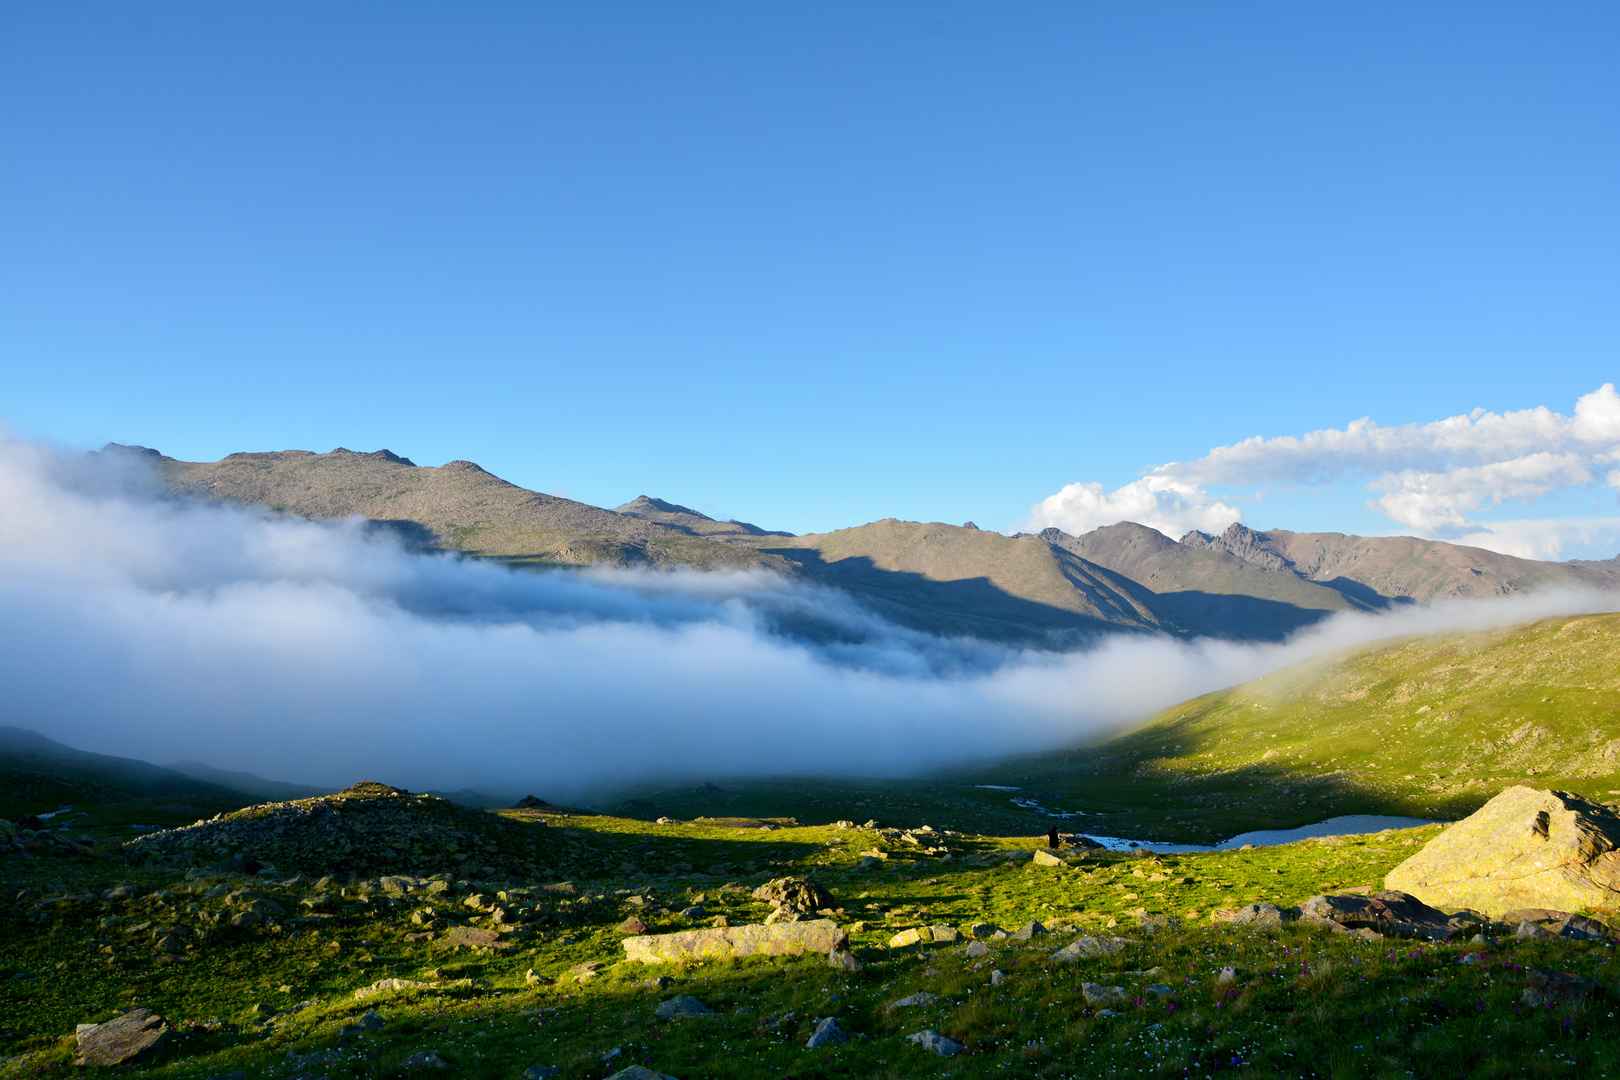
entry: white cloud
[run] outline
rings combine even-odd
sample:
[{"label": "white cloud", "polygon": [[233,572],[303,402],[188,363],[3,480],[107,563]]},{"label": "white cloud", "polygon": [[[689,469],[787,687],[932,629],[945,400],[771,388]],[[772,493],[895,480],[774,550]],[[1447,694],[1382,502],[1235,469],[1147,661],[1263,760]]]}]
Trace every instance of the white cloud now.
[{"label": "white cloud", "polygon": [[0,625],[20,628],[0,654],[8,717],[78,747],[163,761],[183,758],[314,783],[345,784],[364,776],[415,787],[472,787],[570,800],[642,782],[753,773],[891,776],[1067,746],[1185,699],[1321,653],[1390,636],[1507,623],[1560,612],[1612,609],[1615,597],[1578,593],[1334,618],[1279,646],[1128,636],[1082,654],[1052,655],[936,638],[891,625],[841,594],[764,574],[534,573],[441,556],[413,555],[356,524],[317,524],[239,508],[167,499],[122,474],[117,459],[69,460],[0,439]]},{"label": "white cloud", "polygon": [[1589,483],[1593,475],[1576,455],[1543,452],[1481,466],[1463,467],[1444,472],[1421,472],[1409,470],[1388,474],[1374,482],[1374,488],[1386,493],[1372,504],[1396,522],[1424,532],[1467,526],[1469,513],[1512,499],[1533,499],[1558,489]]},{"label": "white cloud", "polygon": [[1451,538],[1452,542],[1481,548],[1522,558],[1549,560],[1565,558],[1571,550],[1588,549],[1603,557],[1620,552],[1620,517],[1582,517],[1558,519],[1527,519],[1494,521],[1479,530]]},{"label": "white cloud", "polygon": [[1167,476],[1152,474],[1109,492],[1099,483],[1071,483],[1033,508],[1031,522],[1035,529],[1053,526],[1075,535],[1124,521],[1134,521],[1176,538],[1193,529],[1217,533],[1243,516],[1237,508],[1213,498],[1196,485]]},{"label": "white cloud", "polygon": [[1574,420],[1571,426],[1574,436],[1583,442],[1605,444],[1620,443],[1620,394],[1611,382],[1579,399],[1576,404]]},{"label": "white cloud", "polygon": [[[1322,485],[1362,479],[1379,497],[1369,504],[1398,524],[1428,534],[1483,527],[1472,515],[1511,501],[1533,501],[1554,492],[1591,485],[1610,463],[1620,462],[1620,396],[1612,382],[1580,397],[1569,415],[1542,406],[1499,413],[1481,409],[1425,423],[1383,425],[1365,417],[1343,427],[1275,437],[1256,436],[1215,448],[1202,458],[1158,466],[1137,480],[1110,491],[1096,483],[1072,483],[1033,507],[1028,528],[1055,525],[1072,533],[1121,520],[1136,520],[1175,535],[1188,528],[1213,529],[1243,517],[1239,497],[1211,492],[1212,487],[1249,487],[1265,483]],[[1609,485],[1620,488],[1620,469],[1606,475]]]}]

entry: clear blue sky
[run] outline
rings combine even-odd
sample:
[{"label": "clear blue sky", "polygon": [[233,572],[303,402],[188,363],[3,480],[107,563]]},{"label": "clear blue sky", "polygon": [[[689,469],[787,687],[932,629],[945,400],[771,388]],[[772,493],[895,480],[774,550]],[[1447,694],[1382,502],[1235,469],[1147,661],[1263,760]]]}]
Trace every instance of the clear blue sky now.
[{"label": "clear blue sky", "polygon": [[[1124,484],[1148,466],[1252,435],[1295,433],[1371,415],[1386,424],[1545,404],[1562,411],[1620,369],[1620,10],[1611,4],[1073,4],[989,5],[917,4],[495,4],[206,4],[9,4],[0,15],[0,366],[0,418],[22,433],[80,444],[135,440],[190,459],[249,449],[387,446],[427,464],[468,457],[521,484],[609,506],[645,492],[796,531],[892,516],[1016,527],[1032,503],[1074,480]],[[1266,504],[1257,523],[1356,529],[1375,521],[1359,488],[1336,499]]]}]

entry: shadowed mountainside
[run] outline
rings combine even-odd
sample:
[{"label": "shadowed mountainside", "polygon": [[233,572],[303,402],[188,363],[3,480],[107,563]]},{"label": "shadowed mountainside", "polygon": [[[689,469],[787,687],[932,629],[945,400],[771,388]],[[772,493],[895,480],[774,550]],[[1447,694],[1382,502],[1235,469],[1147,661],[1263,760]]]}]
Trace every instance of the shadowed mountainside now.
[{"label": "shadowed mountainside", "polygon": [[1181,538],[1183,546],[1226,554],[1260,569],[1323,584],[1365,607],[1393,600],[1425,602],[1444,598],[1479,598],[1513,594],[1551,587],[1620,588],[1620,558],[1605,561],[1545,562],[1514,557],[1479,548],[1411,537],[1361,537],[1335,533],[1298,533],[1281,530],[1259,532],[1235,523],[1218,537],[1195,531]]},{"label": "shadowed mountainside", "polygon": [[1340,610],[1372,610],[1440,598],[1496,596],[1556,586],[1620,587],[1620,560],[1551,564],[1436,541],[1251,530],[1236,524],[1217,537],[1193,531],[1178,542],[1144,526],[1124,522],[1075,537],[1056,529],[1010,536],[965,525],[884,520],[827,533],[796,536],[737,521],[717,521],[687,506],[643,495],[613,511],[521,488],[463,460],[427,468],[389,451],[237,453],[216,462],[182,462],[139,447],[109,447],[153,460],[173,490],[195,496],[261,505],[311,518],[364,517],[417,548],[441,548],[530,566],[635,565],[705,569],[769,569],[844,590],[895,621],[927,632],[977,637],[1045,648],[1071,648],[1119,631],[1273,641]]}]

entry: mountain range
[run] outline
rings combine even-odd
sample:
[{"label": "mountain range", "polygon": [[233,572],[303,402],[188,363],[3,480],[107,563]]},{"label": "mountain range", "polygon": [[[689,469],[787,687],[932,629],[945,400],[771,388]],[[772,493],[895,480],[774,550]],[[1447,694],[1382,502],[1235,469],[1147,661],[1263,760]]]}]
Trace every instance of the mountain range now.
[{"label": "mountain range", "polygon": [[454,551],[530,567],[606,565],[713,570],[765,569],[843,590],[896,622],[928,631],[1052,648],[1083,644],[1107,633],[1150,633],[1271,641],[1338,611],[1375,610],[1445,598],[1503,596],[1551,587],[1620,588],[1620,560],[1538,562],[1436,540],[1257,530],[1235,523],[1218,536],[1196,531],[1176,539],[1129,521],[1075,536],[1055,529],[1009,535],[964,525],[886,519],[826,533],[795,535],[739,521],[719,521],[681,504],[643,495],[612,510],[518,487],[465,460],[424,467],[388,450],[236,453],[214,462],[184,462],[146,448],[111,445],[104,452],[136,454],[153,462],[172,492],[263,507],[314,519],[362,517],[420,547]]}]

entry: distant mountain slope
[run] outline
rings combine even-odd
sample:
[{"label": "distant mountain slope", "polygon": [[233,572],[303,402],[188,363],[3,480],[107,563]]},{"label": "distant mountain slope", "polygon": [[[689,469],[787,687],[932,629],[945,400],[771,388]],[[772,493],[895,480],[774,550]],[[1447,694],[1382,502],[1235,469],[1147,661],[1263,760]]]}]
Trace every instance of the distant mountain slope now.
[{"label": "distant mountain slope", "polygon": [[1218,537],[1194,531],[1181,538],[1184,545],[1228,554],[1253,566],[1278,573],[1289,573],[1339,589],[1354,599],[1403,599],[1426,602],[1441,598],[1498,596],[1557,586],[1620,587],[1620,560],[1560,563],[1524,559],[1467,546],[1410,537],[1361,537],[1335,533],[1298,533],[1281,530],[1258,532],[1236,523]]},{"label": "distant mountain slope", "polygon": [[754,541],[764,550],[794,562],[815,580],[853,591],[897,620],[934,629],[998,638],[1043,639],[1053,644],[1072,643],[1111,629],[1160,630],[1158,619],[1132,582],[1033,536],[1016,537],[958,526],[887,519],[830,533]]},{"label": "distant mountain slope", "polygon": [[690,508],[645,495],[640,496],[616,508],[617,513],[655,522],[699,536],[789,536],[784,532],[770,532],[752,524],[735,520],[719,521]]},{"label": "distant mountain slope", "polygon": [[[1188,633],[1275,639],[1334,612],[1371,605],[1356,604],[1337,591],[1294,575],[1254,565],[1227,552],[1177,543],[1155,530],[1130,522],[1097,529],[1076,538],[1053,528],[1042,531],[1041,537],[1054,546],[1075,554],[1137,583],[1152,595],[1147,601],[1163,623]],[[1222,628],[1243,628],[1239,635]]]},{"label": "distant mountain slope", "polygon": [[771,569],[839,588],[900,622],[926,631],[1064,648],[1113,630],[1253,640],[1275,640],[1335,612],[1447,597],[1490,596],[1561,585],[1620,588],[1620,561],[1548,564],[1435,541],[1251,530],[1236,524],[1219,536],[1190,532],[1178,542],[1144,526],[1124,522],[1074,537],[1055,529],[1011,536],[967,526],[889,520],[798,538],[739,521],[718,521],[688,506],[642,495],[613,511],[521,488],[463,460],[427,468],[389,451],[238,453],[216,462],[182,462],[142,448],[116,447],[154,460],[177,492],[267,506],[313,518],[364,516],[417,543],[532,565],[642,565],[707,569]]},{"label": "distant mountain slope", "polygon": [[1159,821],[1159,834],[1186,837],[1250,827],[1302,824],[1336,814],[1367,812],[1450,818],[1468,813],[1504,787],[1519,782],[1620,797],[1620,614],[1552,618],[1508,629],[1409,638],[1327,658],[1183,703],[1107,742],[995,770],[996,781],[1023,786],[1051,805],[1104,812],[1086,827],[1106,832],[1109,810]]},{"label": "distant mountain slope", "polygon": [[0,725],[0,817],[9,818],[51,810],[65,803],[164,799],[212,809],[237,807],[251,801],[242,792],[139,760],[89,752],[72,748],[29,729]]},{"label": "distant mountain slope", "polygon": [[423,467],[386,450],[360,454],[341,448],[328,453],[297,451],[233,454],[217,462],[185,462],[163,457],[160,464],[173,488],[194,495],[269,506],[312,518],[362,517],[393,524],[436,545],[487,556],[554,564],[682,565],[708,569],[780,566],[778,562],[746,548],[725,545],[680,529],[518,487],[467,461],[453,461],[438,467]]}]

